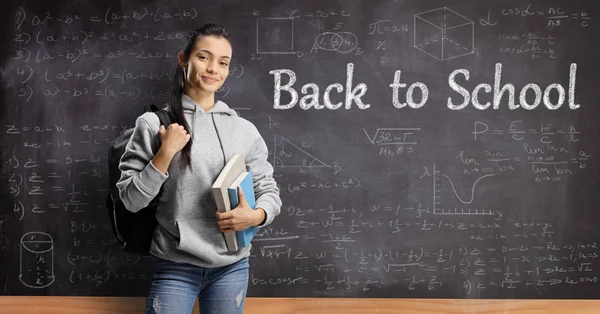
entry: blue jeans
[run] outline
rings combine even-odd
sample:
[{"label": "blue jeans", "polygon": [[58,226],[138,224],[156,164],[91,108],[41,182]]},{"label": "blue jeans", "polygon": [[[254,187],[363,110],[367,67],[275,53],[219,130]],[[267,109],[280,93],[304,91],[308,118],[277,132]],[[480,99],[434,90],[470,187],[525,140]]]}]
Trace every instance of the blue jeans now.
[{"label": "blue jeans", "polygon": [[191,314],[196,298],[199,300],[200,314],[242,314],[248,285],[249,269],[248,257],[233,264],[216,268],[204,268],[188,264],[178,263],[162,259],[158,259],[154,264],[152,281],[146,301],[146,314]]}]

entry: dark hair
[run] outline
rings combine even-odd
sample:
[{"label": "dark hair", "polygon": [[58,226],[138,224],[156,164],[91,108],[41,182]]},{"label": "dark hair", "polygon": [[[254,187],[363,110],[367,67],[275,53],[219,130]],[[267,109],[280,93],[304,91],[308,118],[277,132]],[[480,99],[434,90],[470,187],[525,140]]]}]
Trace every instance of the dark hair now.
[{"label": "dark hair", "polygon": [[[174,78],[172,83],[172,87],[168,103],[174,118],[177,123],[184,126],[185,130],[190,134],[192,134],[189,124],[186,121],[184,115],[182,101],[182,97],[185,85],[185,74],[181,66],[177,64]],[[230,42],[230,35],[224,27],[220,25],[211,23],[206,23],[197,28],[194,29],[188,34],[185,46],[182,50],[186,61],[187,60],[196,42],[204,36],[214,36],[226,39]],[[193,140],[192,136],[182,151],[182,158],[184,158],[184,165],[191,168],[191,148]]]}]

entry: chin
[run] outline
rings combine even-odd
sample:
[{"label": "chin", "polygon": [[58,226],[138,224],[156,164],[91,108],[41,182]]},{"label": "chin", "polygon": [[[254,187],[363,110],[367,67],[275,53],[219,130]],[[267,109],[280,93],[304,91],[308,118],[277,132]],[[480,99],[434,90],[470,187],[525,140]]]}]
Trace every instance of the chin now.
[{"label": "chin", "polygon": [[220,86],[218,87],[208,86],[207,88],[206,85],[203,89],[208,92],[216,93],[220,88]]},{"label": "chin", "polygon": [[211,92],[215,93],[220,89],[222,85],[213,85],[205,84],[202,82],[201,82],[198,87],[202,90],[203,90],[207,92]]}]

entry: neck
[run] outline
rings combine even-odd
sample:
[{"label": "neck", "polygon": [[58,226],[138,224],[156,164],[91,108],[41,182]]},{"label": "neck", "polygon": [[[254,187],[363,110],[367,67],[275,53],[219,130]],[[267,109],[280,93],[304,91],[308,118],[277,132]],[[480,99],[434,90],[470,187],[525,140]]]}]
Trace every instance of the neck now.
[{"label": "neck", "polygon": [[195,102],[197,106],[201,107],[205,112],[211,110],[215,105],[215,100],[214,93],[210,93],[208,92],[195,89],[191,89],[186,87],[184,93],[189,97]]}]

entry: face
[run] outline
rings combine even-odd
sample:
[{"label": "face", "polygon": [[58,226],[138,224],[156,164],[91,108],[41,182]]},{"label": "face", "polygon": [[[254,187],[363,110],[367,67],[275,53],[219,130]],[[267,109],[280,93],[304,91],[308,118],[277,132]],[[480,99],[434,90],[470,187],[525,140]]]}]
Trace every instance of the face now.
[{"label": "face", "polygon": [[179,54],[179,65],[183,67],[186,79],[185,89],[192,89],[201,92],[215,93],[223,84],[228,76],[230,63],[232,54],[232,48],[228,40],[222,37],[210,36],[201,36],[196,42],[187,60],[181,51]]}]

